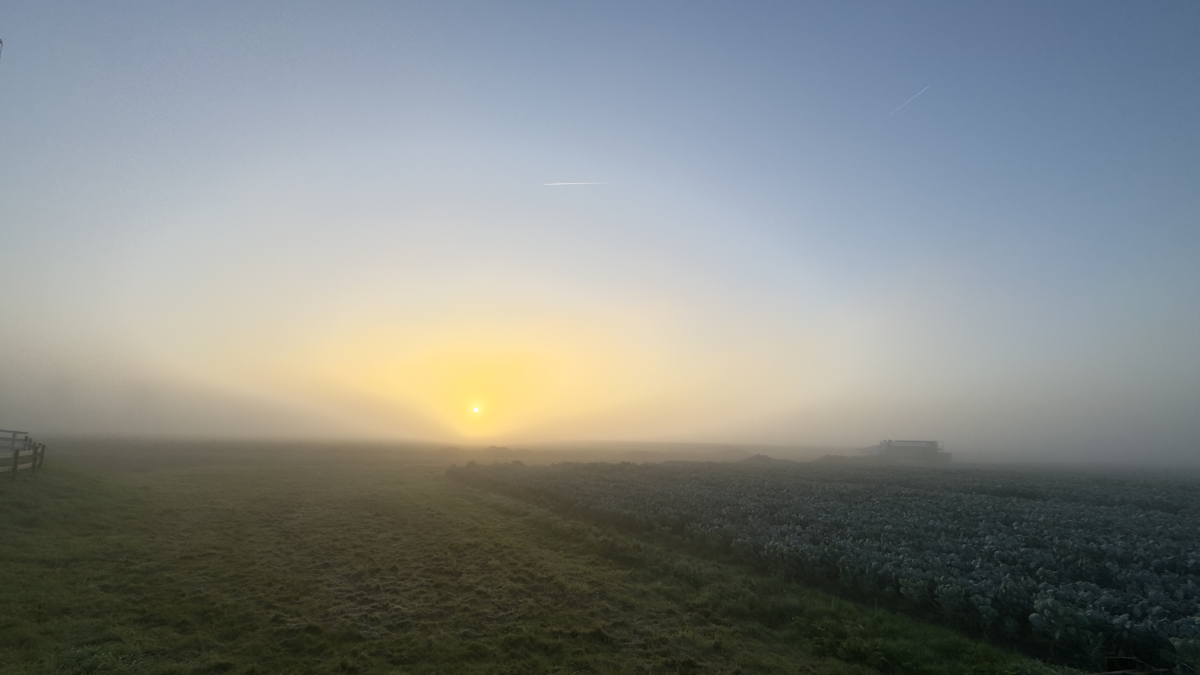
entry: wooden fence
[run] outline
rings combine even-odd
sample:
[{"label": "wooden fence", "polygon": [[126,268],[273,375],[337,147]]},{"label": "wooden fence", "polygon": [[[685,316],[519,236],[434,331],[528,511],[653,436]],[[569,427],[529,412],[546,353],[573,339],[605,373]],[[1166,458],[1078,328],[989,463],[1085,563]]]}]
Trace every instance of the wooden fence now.
[{"label": "wooden fence", "polygon": [[0,430],[0,462],[8,462],[0,466],[0,473],[11,472],[14,481],[18,470],[29,469],[32,474],[39,469],[44,461],[45,445],[33,441],[26,432],[6,430]]}]

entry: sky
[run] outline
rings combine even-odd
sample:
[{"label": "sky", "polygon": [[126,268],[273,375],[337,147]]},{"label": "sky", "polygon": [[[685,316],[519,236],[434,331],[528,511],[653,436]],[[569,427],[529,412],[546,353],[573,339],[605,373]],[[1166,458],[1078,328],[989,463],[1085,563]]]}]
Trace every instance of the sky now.
[{"label": "sky", "polygon": [[49,435],[416,439],[473,444],[579,440],[695,441],[862,446],[887,438],[934,438],[967,457],[1200,464],[1200,4],[1187,2],[919,3],[0,2],[0,426]]}]

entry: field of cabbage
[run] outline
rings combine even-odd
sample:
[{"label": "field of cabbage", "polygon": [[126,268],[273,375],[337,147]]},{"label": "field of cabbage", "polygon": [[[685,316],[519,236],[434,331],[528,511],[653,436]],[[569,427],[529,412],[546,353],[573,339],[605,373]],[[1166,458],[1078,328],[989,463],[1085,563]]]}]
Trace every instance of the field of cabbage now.
[{"label": "field of cabbage", "polygon": [[1173,663],[1177,672],[1200,672],[1200,485],[1195,476],[1179,477],[957,467],[928,467],[748,462],[734,464],[669,462],[661,464],[470,465],[449,470],[452,478],[556,506],[588,520],[667,536],[741,559],[800,580],[836,586],[854,597],[885,599],[1013,639],[1045,644],[1078,663],[1102,663],[1105,655],[1135,656],[1155,664]]}]

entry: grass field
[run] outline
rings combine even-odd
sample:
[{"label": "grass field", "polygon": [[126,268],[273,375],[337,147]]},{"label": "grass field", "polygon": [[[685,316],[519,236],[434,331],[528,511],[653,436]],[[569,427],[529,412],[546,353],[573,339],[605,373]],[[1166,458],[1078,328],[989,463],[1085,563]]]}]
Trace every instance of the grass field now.
[{"label": "grass field", "polygon": [[908,618],[842,601],[814,590],[567,520],[520,502],[446,481],[443,466],[426,459],[345,452],[309,453],[303,461],[276,452],[254,462],[212,458],[176,466],[164,461],[149,470],[104,471],[55,459],[51,449],[43,473],[0,484],[0,673],[837,673],[1067,673]]}]

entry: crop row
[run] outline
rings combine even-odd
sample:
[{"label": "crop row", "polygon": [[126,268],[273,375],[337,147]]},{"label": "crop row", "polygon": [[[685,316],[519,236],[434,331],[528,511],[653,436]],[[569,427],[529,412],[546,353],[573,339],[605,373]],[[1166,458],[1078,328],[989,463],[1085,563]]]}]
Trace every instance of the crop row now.
[{"label": "crop row", "polygon": [[944,468],[779,464],[666,463],[650,464],[471,465],[450,470],[453,477],[569,508],[580,517],[673,536],[759,564],[797,579],[836,584],[856,595],[888,597],[990,631],[1047,640],[1084,662],[1121,652],[1156,661],[1174,661],[1182,673],[1197,666],[1200,644],[1200,487],[1185,480],[950,467]]}]

